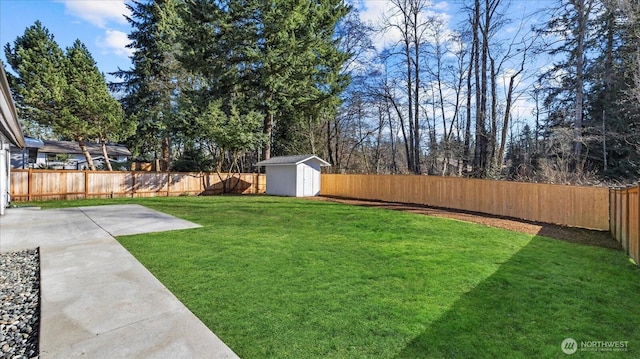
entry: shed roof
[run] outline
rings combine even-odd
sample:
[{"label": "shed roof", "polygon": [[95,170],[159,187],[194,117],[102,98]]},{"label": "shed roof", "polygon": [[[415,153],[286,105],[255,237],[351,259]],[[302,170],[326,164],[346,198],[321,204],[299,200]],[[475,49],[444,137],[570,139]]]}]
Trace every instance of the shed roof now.
[{"label": "shed roof", "polygon": [[[69,141],[61,141],[43,140],[44,145],[39,150],[39,152],[44,153],[67,154],[83,154],[77,142]],[[111,156],[131,156],[132,154],[126,146],[120,145],[106,145],[107,153]],[[86,142],[87,150],[88,148],[90,154],[95,155],[102,155],[101,144]]]},{"label": "shed roof", "polygon": [[319,162],[321,166],[331,166],[331,164],[316,156],[311,154],[304,155],[280,156],[273,157],[267,160],[261,161],[255,164],[257,166],[261,166],[284,165],[295,165],[306,162],[312,160]]}]

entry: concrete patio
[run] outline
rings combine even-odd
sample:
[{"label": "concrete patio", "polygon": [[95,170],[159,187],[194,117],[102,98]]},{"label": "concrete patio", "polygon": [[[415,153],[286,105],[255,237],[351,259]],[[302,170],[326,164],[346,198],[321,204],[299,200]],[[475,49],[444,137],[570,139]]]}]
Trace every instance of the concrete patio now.
[{"label": "concrete patio", "polygon": [[[115,240],[114,236],[194,228],[199,225],[138,205],[112,205],[48,210],[33,208],[10,208],[0,219],[0,251],[5,252],[40,247],[41,286],[40,358],[238,358],[232,351],[121,245]],[[186,234],[176,231],[176,237]]]}]

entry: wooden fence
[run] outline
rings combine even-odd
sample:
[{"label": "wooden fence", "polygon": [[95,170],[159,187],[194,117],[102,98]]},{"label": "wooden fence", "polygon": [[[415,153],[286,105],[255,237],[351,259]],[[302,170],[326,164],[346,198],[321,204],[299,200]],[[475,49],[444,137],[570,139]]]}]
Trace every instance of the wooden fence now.
[{"label": "wooden fence", "polygon": [[185,195],[218,194],[223,192],[232,193],[264,193],[266,185],[265,175],[260,174],[237,174],[230,177],[222,173],[222,179],[215,173],[193,173],[116,171],[112,172],[104,171],[50,170],[29,169],[29,170],[11,170],[11,197],[13,201],[96,198],[174,196]]},{"label": "wooden fence", "polygon": [[355,175],[323,174],[321,182],[321,195],[417,204],[491,214],[547,223],[600,230],[609,230],[609,189],[602,187],[583,187],[461,178],[447,177],[399,175]]},{"label": "wooden fence", "polygon": [[[626,188],[584,187],[444,177],[397,175],[349,175],[323,174],[321,181],[321,195],[417,204],[483,213],[575,227],[609,231],[631,257],[640,265],[640,185]],[[122,197],[148,197],[231,193],[264,193],[266,188],[266,177],[262,174],[242,174],[229,177],[223,173],[221,180],[216,173],[173,173],[169,172],[45,170],[34,169],[24,170],[11,170],[11,196],[13,201]]]},{"label": "wooden fence", "polygon": [[639,186],[623,188],[613,188],[609,191],[611,232],[613,236],[621,245],[626,253],[635,260],[636,263],[640,265],[640,201],[639,194],[640,190]]}]

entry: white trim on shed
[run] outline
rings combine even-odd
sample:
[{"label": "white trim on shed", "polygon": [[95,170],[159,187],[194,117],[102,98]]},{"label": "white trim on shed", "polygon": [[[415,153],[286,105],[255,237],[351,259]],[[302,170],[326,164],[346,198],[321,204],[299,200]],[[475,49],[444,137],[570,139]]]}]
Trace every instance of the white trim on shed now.
[{"label": "white trim on shed", "polygon": [[331,164],[314,155],[298,155],[294,156],[284,156],[274,157],[268,160],[258,162],[255,166],[264,166],[266,174],[266,193],[272,195],[302,197],[319,195],[320,191],[320,180],[321,176],[320,169],[324,166],[330,166]]}]

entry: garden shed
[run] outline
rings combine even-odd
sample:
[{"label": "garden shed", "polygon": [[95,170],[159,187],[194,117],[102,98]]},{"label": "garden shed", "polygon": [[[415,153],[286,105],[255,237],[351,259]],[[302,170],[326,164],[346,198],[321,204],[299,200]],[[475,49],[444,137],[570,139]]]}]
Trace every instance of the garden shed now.
[{"label": "garden shed", "polygon": [[258,167],[264,166],[266,174],[266,193],[273,195],[301,197],[310,196],[317,196],[320,192],[320,169],[324,166],[331,166],[329,163],[314,155],[296,155],[292,156],[280,156],[271,158],[257,163]]}]

